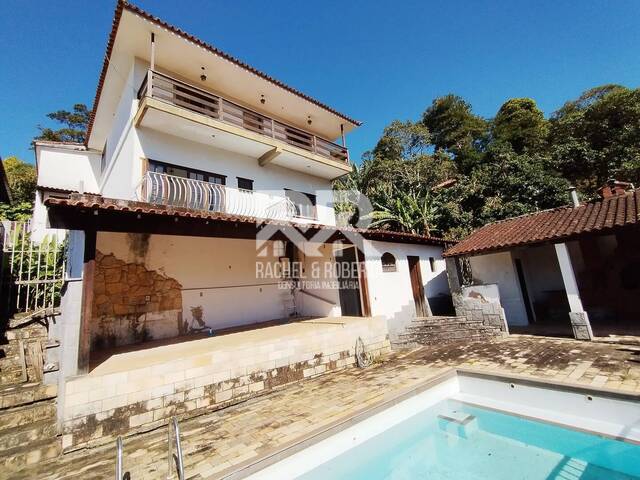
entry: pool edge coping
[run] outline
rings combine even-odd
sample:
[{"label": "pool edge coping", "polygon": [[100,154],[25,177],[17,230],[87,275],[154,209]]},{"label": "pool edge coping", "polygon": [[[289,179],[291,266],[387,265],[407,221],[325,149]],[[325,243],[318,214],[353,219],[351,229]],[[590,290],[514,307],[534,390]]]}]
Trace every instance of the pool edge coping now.
[{"label": "pool edge coping", "polygon": [[334,421],[284,445],[267,452],[257,459],[250,459],[207,478],[223,480],[239,480],[270,466],[346,429],[409,398],[416,396],[433,387],[457,376],[457,370],[453,368],[448,368],[425,381],[411,387],[403,389],[396,395],[382,400],[376,404],[362,408],[349,417]]},{"label": "pool edge coping", "polygon": [[[636,402],[640,402],[640,394],[584,385],[570,382],[555,382],[551,380],[528,376],[468,368],[451,367],[416,385],[401,390],[397,395],[384,399],[377,403],[359,410],[347,418],[337,420],[263,454],[256,459],[249,459],[206,478],[221,480],[240,480],[283,460],[315,444],[389,408],[459,375],[513,383],[540,388],[546,386],[565,392],[578,393],[586,395],[590,394],[606,398]],[[577,429],[583,432],[620,440],[619,438],[584,429]],[[565,427],[562,423],[545,422]]]}]

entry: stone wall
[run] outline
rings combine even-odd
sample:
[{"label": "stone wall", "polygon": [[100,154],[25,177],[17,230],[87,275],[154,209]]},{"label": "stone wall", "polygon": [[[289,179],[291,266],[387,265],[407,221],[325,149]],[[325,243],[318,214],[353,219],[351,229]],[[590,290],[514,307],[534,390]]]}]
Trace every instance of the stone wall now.
[{"label": "stone wall", "polygon": [[98,251],[96,255],[96,270],[94,282],[94,314],[92,319],[91,334],[92,349],[97,350],[116,346],[142,342],[147,340],[177,336],[183,333],[181,284],[174,279],[148,269],[141,263],[127,263],[110,254],[105,255]]},{"label": "stone wall", "polygon": [[504,334],[508,334],[508,329],[505,312],[500,303],[499,293],[496,285],[461,286],[460,277],[456,263],[455,258],[447,258],[446,261],[448,279],[454,308],[457,316],[462,317],[474,322],[481,321],[484,325],[496,328]]},{"label": "stone wall", "polygon": [[68,380],[65,386],[63,420],[63,449],[70,450],[88,444],[109,442],[116,437],[162,426],[174,415],[188,417],[219,409],[290,383],[354,365],[356,339],[362,338],[367,350],[375,357],[390,351],[386,321],[381,317],[370,318],[340,317],[333,319],[310,320],[227,335],[196,340],[118,355],[105,362],[88,375]]}]

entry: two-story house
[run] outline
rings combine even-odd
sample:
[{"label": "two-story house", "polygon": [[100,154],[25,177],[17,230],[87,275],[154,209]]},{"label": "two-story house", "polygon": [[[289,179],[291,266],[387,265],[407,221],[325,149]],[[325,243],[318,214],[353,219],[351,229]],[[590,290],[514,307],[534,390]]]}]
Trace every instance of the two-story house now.
[{"label": "two-story house", "polygon": [[48,361],[59,363],[59,370],[47,379],[59,383],[59,412],[65,449],[165,422],[172,416],[221,407],[286,383],[356,363],[356,345],[373,356],[386,352],[392,340],[413,317],[429,315],[436,299],[448,296],[442,240],[414,235],[336,227],[331,181],[352,171],[346,138],[359,122],[122,0],[117,6],[96,93],[85,145],[37,142],[38,194],[33,224],[35,238],[52,228],[68,231],[68,263],[60,316],[49,330],[61,346],[48,352]]}]

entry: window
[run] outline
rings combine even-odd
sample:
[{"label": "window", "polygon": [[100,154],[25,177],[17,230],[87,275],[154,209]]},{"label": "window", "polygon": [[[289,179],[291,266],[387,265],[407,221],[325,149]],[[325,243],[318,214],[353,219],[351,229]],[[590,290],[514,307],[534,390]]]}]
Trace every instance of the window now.
[{"label": "window", "polygon": [[296,216],[301,218],[316,219],[316,195],[285,189],[285,196],[294,204],[296,211]]},{"label": "window", "polygon": [[386,252],[381,256],[382,268],[383,272],[394,272],[397,270],[396,265],[396,258],[391,253],[387,252]]},{"label": "window", "polygon": [[431,272],[436,272],[436,262],[434,257],[429,257],[430,269],[431,267]]},{"label": "window", "polygon": [[222,175],[198,170],[169,164],[153,160],[149,160],[149,171],[160,173],[165,173],[168,175],[202,181],[222,185],[226,185],[226,176]]},{"label": "window", "polygon": [[239,177],[237,177],[237,186],[239,189],[252,191],[253,189],[253,180]]}]

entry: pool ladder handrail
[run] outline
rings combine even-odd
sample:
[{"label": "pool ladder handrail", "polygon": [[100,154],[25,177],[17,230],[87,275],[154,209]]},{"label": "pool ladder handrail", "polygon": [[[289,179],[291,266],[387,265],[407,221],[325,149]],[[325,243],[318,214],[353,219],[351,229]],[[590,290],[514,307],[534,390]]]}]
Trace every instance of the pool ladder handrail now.
[{"label": "pool ladder handrail", "polygon": [[173,478],[172,471],[172,467],[174,459],[172,449],[173,451],[172,433],[173,431],[173,440],[175,443],[176,455],[175,459],[176,467],[176,472],[178,476],[178,480],[184,480],[184,468],[182,451],[180,437],[180,431],[177,418],[173,416],[169,423],[168,428],[168,479]]},{"label": "pool ladder handrail", "polygon": [[115,480],[123,480],[124,476],[123,475],[123,445],[122,438],[118,435],[116,442],[116,459]]}]

